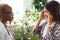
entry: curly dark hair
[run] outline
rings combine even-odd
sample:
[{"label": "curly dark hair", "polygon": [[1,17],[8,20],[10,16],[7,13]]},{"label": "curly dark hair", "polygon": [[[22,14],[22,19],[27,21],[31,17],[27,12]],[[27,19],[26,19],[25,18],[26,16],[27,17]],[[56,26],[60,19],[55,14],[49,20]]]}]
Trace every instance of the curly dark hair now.
[{"label": "curly dark hair", "polygon": [[12,21],[13,17],[10,16],[13,16],[12,11],[11,5],[10,7],[8,4],[0,4],[0,19],[3,19],[0,21],[4,20],[2,21]]},{"label": "curly dark hair", "polygon": [[52,20],[60,23],[60,6],[59,2],[55,1],[52,1],[48,2],[45,6],[45,7],[49,12],[50,10],[50,12],[53,17],[53,19]]}]

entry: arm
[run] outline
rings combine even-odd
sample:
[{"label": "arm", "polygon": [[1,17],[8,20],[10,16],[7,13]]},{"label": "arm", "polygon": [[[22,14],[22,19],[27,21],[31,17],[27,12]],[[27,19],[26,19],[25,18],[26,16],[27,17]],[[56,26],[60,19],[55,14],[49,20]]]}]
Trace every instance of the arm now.
[{"label": "arm", "polygon": [[36,23],[34,27],[34,29],[33,33],[36,34],[38,29],[40,29],[39,26],[39,25],[42,19],[43,21],[44,17],[44,13],[43,15],[44,11],[42,10],[40,14],[40,16]]},{"label": "arm", "polygon": [[33,32],[34,34],[38,34],[38,32],[37,32],[39,27],[40,30],[39,26],[40,22],[41,22],[39,18],[38,20],[35,26],[34,25],[35,29],[34,27]]},{"label": "arm", "polygon": [[41,21],[42,20],[38,19],[35,26],[34,25],[35,28],[33,29],[38,29],[39,25]]}]

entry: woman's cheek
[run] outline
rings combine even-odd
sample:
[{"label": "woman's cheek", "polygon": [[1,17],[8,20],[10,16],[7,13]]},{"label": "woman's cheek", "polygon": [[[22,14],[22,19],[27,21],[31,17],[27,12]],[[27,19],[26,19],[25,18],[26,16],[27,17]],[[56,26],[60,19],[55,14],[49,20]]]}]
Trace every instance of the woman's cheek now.
[{"label": "woman's cheek", "polygon": [[44,16],[47,17],[48,17],[48,13],[44,13]]}]

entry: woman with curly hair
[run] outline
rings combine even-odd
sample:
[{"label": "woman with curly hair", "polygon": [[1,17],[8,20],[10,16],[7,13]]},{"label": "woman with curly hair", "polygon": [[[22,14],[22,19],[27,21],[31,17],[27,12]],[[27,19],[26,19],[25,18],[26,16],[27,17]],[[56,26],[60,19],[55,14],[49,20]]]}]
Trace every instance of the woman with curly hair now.
[{"label": "woman with curly hair", "polygon": [[13,36],[8,26],[6,24],[8,20],[11,24],[12,19],[13,21],[13,17],[12,8],[7,4],[0,4],[0,40],[14,40]]}]

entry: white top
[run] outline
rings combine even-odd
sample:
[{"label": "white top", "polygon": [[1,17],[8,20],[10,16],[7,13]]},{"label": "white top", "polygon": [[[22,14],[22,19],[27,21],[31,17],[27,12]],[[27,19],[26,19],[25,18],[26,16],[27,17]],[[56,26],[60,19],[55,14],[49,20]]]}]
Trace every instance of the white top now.
[{"label": "white top", "polygon": [[[43,38],[47,35],[48,25],[46,23],[45,28],[43,32],[43,36],[42,34]],[[55,22],[51,24],[50,27],[53,28],[55,24]]]},{"label": "white top", "polygon": [[7,31],[3,23],[0,21],[0,40],[12,40]]}]

